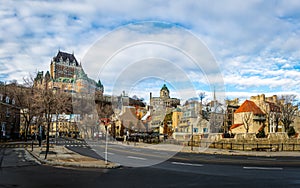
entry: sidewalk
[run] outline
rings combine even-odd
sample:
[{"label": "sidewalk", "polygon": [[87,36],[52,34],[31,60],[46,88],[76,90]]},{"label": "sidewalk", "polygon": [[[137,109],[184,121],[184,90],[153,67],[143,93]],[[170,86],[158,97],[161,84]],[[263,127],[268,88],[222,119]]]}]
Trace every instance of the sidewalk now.
[{"label": "sidewalk", "polygon": [[41,147],[34,146],[33,151],[32,150],[31,146],[26,148],[27,151],[38,161],[42,164],[46,164],[54,166],[76,167],[87,168],[117,168],[121,166],[118,164],[113,163],[109,162],[105,163],[105,161],[96,159],[89,157],[83,156],[65,148],[64,146],[50,146],[50,150],[47,156],[47,158],[45,161],[45,153],[46,149],[45,145],[41,150]]},{"label": "sidewalk", "polygon": [[[193,150],[191,150],[191,146],[186,146],[171,144],[166,144],[162,143],[158,144],[148,144],[139,142],[135,143],[131,142],[130,146],[148,149],[169,151],[178,152],[206,154],[217,155],[230,155],[245,156],[249,156],[270,157],[300,157],[300,152],[298,151],[249,151],[235,150],[223,149],[207,148],[193,147]],[[112,142],[112,144],[119,144],[123,145],[125,143],[117,142]]]}]

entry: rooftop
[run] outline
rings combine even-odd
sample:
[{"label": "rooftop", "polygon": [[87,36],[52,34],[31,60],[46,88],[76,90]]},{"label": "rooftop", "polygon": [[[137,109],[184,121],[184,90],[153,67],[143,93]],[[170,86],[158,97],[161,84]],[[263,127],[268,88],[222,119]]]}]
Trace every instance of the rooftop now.
[{"label": "rooftop", "polygon": [[76,65],[76,66],[80,66],[79,65],[74,55],[75,54],[70,54],[66,52],[63,52],[59,51],[57,55],[53,58],[55,62],[59,62],[61,57],[63,61],[66,61],[68,58],[70,62],[71,62],[75,61]]},{"label": "rooftop", "polygon": [[264,115],[264,113],[253,101],[247,100],[233,113],[253,112],[254,115]]}]

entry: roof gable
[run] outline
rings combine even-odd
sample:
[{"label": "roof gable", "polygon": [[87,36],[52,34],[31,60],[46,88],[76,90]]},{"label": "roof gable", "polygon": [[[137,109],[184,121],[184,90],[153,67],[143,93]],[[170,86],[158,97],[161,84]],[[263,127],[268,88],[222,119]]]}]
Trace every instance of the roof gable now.
[{"label": "roof gable", "polygon": [[61,57],[64,62],[65,62],[68,58],[70,63],[71,62],[75,61],[77,67],[78,66],[79,66],[78,62],[75,57],[74,54],[70,54],[65,52],[59,51],[55,58],[54,59],[55,62],[59,62]]},{"label": "roof gable", "polygon": [[231,131],[233,129],[239,127],[242,125],[243,125],[243,123],[239,124],[233,124],[230,128]]},{"label": "roof gable", "polygon": [[253,101],[247,100],[233,113],[253,112],[254,115],[264,115],[264,113]]}]

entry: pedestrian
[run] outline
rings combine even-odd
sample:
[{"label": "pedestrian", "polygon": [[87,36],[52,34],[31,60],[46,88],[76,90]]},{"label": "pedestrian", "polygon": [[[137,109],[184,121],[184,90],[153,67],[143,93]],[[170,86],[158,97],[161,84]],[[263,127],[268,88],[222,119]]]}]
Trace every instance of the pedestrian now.
[{"label": "pedestrian", "polygon": [[126,135],[126,139],[128,146],[129,144],[129,138],[130,134],[128,130],[127,129]]}]

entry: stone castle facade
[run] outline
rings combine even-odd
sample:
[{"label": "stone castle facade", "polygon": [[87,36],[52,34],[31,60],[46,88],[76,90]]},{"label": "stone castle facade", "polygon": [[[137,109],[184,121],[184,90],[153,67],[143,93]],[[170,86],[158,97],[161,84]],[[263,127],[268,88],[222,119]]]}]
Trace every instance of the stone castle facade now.
[{"label": "stone castle facade", "polygon": [[71,93],[82,93],[87,94],[92,93],[95,91],[99,91],[103,94],[104,88],[100,80],[97,82],[89,78],[82,68],[81,63],[78,62],[73,54],[68,53],[59,51],[57,55],[51,60],[50,67],[50,73],[48,70],[44,75],[43,71],[38,72],[35,81],[35,85],[39,88],[45,88],[47,84],[48,89],[58,90]]}]

